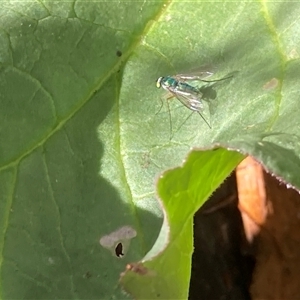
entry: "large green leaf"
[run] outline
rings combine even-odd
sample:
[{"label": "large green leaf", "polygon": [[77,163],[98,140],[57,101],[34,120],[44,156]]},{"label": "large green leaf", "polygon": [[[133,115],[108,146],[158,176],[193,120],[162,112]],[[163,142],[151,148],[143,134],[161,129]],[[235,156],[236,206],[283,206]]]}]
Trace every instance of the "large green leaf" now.
[{"label": "large green leaf", "polygon": [[[156,240],[162,223],[162,213],[155,195],[155,179],[163,170],[180,164],[192,146],[207,148],[218,145],[252,155],[268,169],[295,187],[300,187],[298,95],[297,87],[299,64],[299,3],[239,2],[112,2],[2,1],[0,5],[0,185],[1,189],[0,214],[0,261],[2,298],[128,298],[121,290],[118,279],[126,264],[143,258]],[[241,156],[225,150],[208,151],[190,156],[183,169],[171,171],[159,182],[159,192],[167,218],[153,249],[145,258],[146,280],[137,272],[127,272],[122,278],[127,290],[138,297],[181,298],[187,295],[192,245],[192,215],[240,160]],[[190,112],[176,100],[170,102],[173,137],[170,141],[169,113],[166,107],[159,111],[164,92],[155,88],[155,79],[160,76],[177,74],[195,67],[215,72],[210,80],[222,78],[231,73],[232,78],[207,86],[203,85],[205,99],[211,106],[211,130],[196,113],[189,117]],[[189,165],[194,162],[198,165],[196,173]],[[167,276],[183,269],[181,276]],[[210,168],[204,167],[205,158]],[[204,113],[208,116],[208,103]],[[184,202],[185,193],[190,195]]]},{"label": "large green leaf", "polygon": [[[0,238],[1,293],[3,299],[70,298],[98,299],[125,297],[118,284],[118,278],[126,263],[143,257],[157,236],[161,221],[147,211],[140,213],[140,217],[153,223],[153,230],[143,233],[129,189],[124,171],[122,177],[122,156],[116,144],[117,160],[108,166],[102,158],[109,144],[99,138],[99,128],[118,98],[121,76],[119,70],[134,48],[150,18],[159,12],[161,5],[153,3],[76,2],[2,1],[0,5],[1,25],[0,61],[1,65],[0,84],[0,121],[0,149],[1,191],[0,214],[1,233]],[[133,239],[126,257],[122,260],[99,244],[100,238],[124,226],[132,226],[138,233],[137,238]],[[101,176],[100,171],[108,172],[117,174],[114,179],[109,181]],[[109,128],[107,135],[120,135],[113,128]],[[127,238],[124,234],[119,239],[125,243]],[[131,14],[136,16],[133,21]]]}]

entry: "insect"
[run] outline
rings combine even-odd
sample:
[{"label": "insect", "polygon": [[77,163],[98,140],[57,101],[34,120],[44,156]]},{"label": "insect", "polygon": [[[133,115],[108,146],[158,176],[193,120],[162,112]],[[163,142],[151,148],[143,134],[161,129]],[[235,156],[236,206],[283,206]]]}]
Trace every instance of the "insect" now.
[{"label": "insect", "polygon": [[208,122],[200,112],[204,108],[201,99],[203,95],[198,87],[193,86],[186,82],[186,80],[200,80],[206,82],[211,82],[209,81],[202,80],[198,78],[200,76],[193,76],[189,77],[184,75],[178,75],[172,76],[159,77],[156,82],[157,89],[161,87],[171,93],[172,97],[176,97],[181,103],[189,109],[197,112],[210,128],[212,128]]},{"label": "insect", "polygon": [[[232,75],[220,79],[214,80],[206,80],[202,79],[214,74],[210,72],[200,72],[202,73],[180,74],[172,76],[159,77],[156,82],[157,89],[161,87],[166,90],[171,94],[171,97],[175,97],[186,107],[192,111],[197,112],[209,127],[210,129],[211,127],[210,123],[204,117],[201,112],[204,108],[202,101],[203,95],[201,88],[194,85],[191,83],[194,82],[201,81],[206,83],[210,83],[220,81],[231,78]],[[172,125],[170,119],[170,127],[172,132]]]}]

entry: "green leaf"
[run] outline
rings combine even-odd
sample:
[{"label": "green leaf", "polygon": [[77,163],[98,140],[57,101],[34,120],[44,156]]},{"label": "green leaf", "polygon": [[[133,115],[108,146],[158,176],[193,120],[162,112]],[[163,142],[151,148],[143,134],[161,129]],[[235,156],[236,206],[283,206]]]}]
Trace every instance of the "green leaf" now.
[{"label": "green leaf", "polygon": [[[0,108],[0,185],[1,189],[0,208],[0,267],[1,273],[0,291],[2,299],[67,299],[74,298],[91,299],[126,298],[118,283],[118,279],[127,262],[142,258],[153,243],[158,233],[161,221],[147,211],[136,214],[136,209],[126,181],[120,170],[113,170],[117,175],[114,180],[109,181],[100,175],[112,169],[113,163],[107,166],[103,156],[109,145],[101,140],[99,127],[107,117],[115,104],[119,92],[122,66],[131,53],[151,16],[158,14],[161,4],[131,2],[118,3],[112,2],[2,1],[0,5]],[[120,259],[114,244],[109,250],[100,244],[100,239],[122,228],[130,228],[138,232],[137,237],[128,238],[127,232],[118,231],[117,244],[121,243],[125,257]],[[154,223],[153,231],[143,233],[139,217]],[[117,149],[116,168],[122,167],[122,154]],[[119,134],[110,127],[108,134]]]},{"label": "green leaf", "polygon": [[[155,147],[155,151],[161,147],[170,162],[173,149],[182,157],[184,152],[192,146],[208,147],[213,144],[219,144],[234,148],[254,156],[268,169],[296,187],[300,187],[299,173],[300,169],[299,154],[300,141],[298,131],[300,120],[297,116],[297,109],[299,105],[297,87],[299,63],[299,42],[294,37],[299,25],[297,17],[300,7],[295,4],[289,6],[285,3],[227,2],[220,8],[219,2],[199,3],[191,8],[189,4],[176,2],[166,8],[126,65],[121,93],[121,103],[124,107],[124,132],[132,132],[133,125],[143,120],[143,128],[149,132],[140,136],[140,148]],[[232,74],[232,79],[219,82],[212,86],[216,97],[206,99],[215,110],[211,116],[212,130],[208,127],[198,115],[194,114],[184,123],[190,112],[175,99],[170,101],[171,117],[174,133],[173,139],[169,142],[170,130],[167,107],[155,116],[161,104],[158,100],[165,93],[161,90],[153,91],[153,80],[159,76],[172,75],[200,66],[204,69],[215,71],[210,80],[220,79]],[[166,162],[163,167],[170,166]],[[130,141],[136,140],[129,136]],[[291,162],[288,166],[287,159]]]},{"label": "green leaf", "polygon": [[[216,149],[204,151],[195,151],[190,154],[183,166],[166,172],[161,177],[158,183],[158,192],[163,201],[164,207],[166,211],[166,218],[159,236],[153,248],[144,259],[146,262],[138,267],[140,271],[134,270],[123,275],[122,281],[129,292],[134,295],[135,299],[187,299],[191,264],[191,259],[193,251],[193,217],[195,213],[204,202],[232,171],[235,167],[243,158],[241,154],[223,149]],[[203,184],[205,181],[210,184]]]},{"label": "green leaf", "polygon": [[[169,172],[158,184],[165,211],[161,210],[155,194],[155,177],[163,171],[180,164],[192,146],[210,150],[215,145],[252,155],[269,170],[294,187],[300,188],[298,95],[299,45],[299,7],[298,3],[242,2],[153,2],[113,2],[1,1],[0,8],[0,191],[0,266],[1,274],[0,291],[2,298],[80,298],[91,299],[126,298],[117,280],[127,264],[141,260],[156,241],[155,246],[145,258],[146,277],[152,284],[144,278],[134,278],[139,271],[127,271],[122,278],[133,295],[140,295],[142,288],[154,297],[186,297],[189,282],[192,235],[191,226],[193,213],[241,159],[241,155],[221,150],[191,154],[185,167]],[[161,76],[181,73],[197,67],[215,72],[210,80],[223,78],[230,74],[233,78],[207,86],[203,83],[206,117],[211,108],[211,130],[197,114],[192,114],[175,99],[170,102],[172,133],[167,105],[159,111],[164,92],[155,88],[155,80]],[[202,161],[207,156],[209,169],[201,168],[198,174],[202,178],[189,181],[192,162]],[[172,199],[190,189],[190,201],[182,201],[172,208]],[[162,212],[167,218],[157,240],[162,221]],[[229,160],[219,165],[219,154]],[[217,173],[215,179],[210,176],[210,169]],[[157,287],[159,294],[147,289]],[[175,274],[179,265],[183,274]],[[185,212],[180,220],[178,213]]]}]

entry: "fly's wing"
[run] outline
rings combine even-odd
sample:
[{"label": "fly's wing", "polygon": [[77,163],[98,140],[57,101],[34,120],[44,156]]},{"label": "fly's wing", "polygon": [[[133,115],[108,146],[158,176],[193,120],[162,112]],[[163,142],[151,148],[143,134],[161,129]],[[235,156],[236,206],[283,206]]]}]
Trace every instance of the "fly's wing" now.
[{"label": "fly's wing", "polygon": [[217,68],[210,65],[204,65],[206,66],[201,66],[188,71],[189,72],[183,72],[175,76],[180,80],[184,81],[191,80],[191,81],[196,80],[200,81],[211,76],[215,73],[216,69]]},{"label": "fly's wing", "polygon": [[196,111],[205,122],[208,126],[210,129],[211,127],[211,125],[209,123],[201,113],[200,111],[203,109],[203,105],[201,99],[202,94],[201,93],[197,94],[197,95],[180,91],[175,92],[177,93],[173,93],[176,98],[185,106],[189,109],[193,111]]},{"label": "fly's wing", "polygon": [[235,73],[237,73],[238,72],[233,72],[228,74],[224,77],[218,79],[210,80],[206,80],[206,78],[208,78],[214,74],[214,72],[208,71],[192,71],[188,73],[183,73],[172,76],[175,78],[179,81],[200,81],[204,82],[211,83],[217,82],[225,80],[232,79]]},{"label": "fly's wing", "polygon": [[174,96],[185,106],[189,109],[193,111],[199,111],[203,109],[203,105],[201,100],[202,94],[200,93],[196,95],[191,93],[180,91],[175,91],[177,92],[173,92]]},{"label": "fly's wing", "polygon": [[196,72],[186,73],[178,74],[174,76],[177,80],[184,81],[194,81],[198,80],[199,81],[203,81],[205,82],[204,78],[207,78],[213,75],[213,73],[208,71],[199,71],[201,72]]}]

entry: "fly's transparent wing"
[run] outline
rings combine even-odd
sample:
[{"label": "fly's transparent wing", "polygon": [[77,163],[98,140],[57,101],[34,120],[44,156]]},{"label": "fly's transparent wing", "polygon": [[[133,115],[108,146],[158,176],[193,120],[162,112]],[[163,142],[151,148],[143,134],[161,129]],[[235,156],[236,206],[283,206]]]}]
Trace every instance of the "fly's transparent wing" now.
[{"label": "fly's transparent wing", "polygon": [[176,98],[185,106],[189,109],[193,111],[193,112],[197,112],[209,127],[210,129],[211,127],[211,125],[209,123],[201,113],[202,108],[203,110],[203,105],[201,99],[202,94],[200,93],[196,95],[197,94],[193,94],[180,91],[175,92],[177,93],[173,93]]},{"label": "fly's transparent wing", "polygon": [[174,96],[185,106],[189,109],[193,111],[199,111],[203,109],[203,105],[201,100],[202,94],[203,93],[195,94],[186,92],[178,90],[175,92],[173,92]]},{"label": "fly's transparent wing", "polygon": [[203,71],[201,72],[195,72],[178,74],[174,76],[177,80],[182,81],[203,81],[205,82],[207,80],[203,80],[213,75],[213,73],[208,71]]},{"label": "fly's transparent wing", "polygon": [[195,80],[202,81],[206,78],[207,78],[211,76],[215,73],[216,69],[216,68],[209,65],[205,65],[197,68],[192,69],[186,72],[182,72],[176,75],[177,79],[183,81],[187,81],[189,80],[193,81]]},{"label": "fly's transparent wing", "polygon": [[218,79],[210,80],[206,80],[206,78],[208,78],[214,74],[213,72],[207,71],[202,71],[198,72],[194,72],[178,74],[174,76],[173,77],[177,79],[179,81],[194,81],[195,83],[200,81],[209,83],[213,83],[225,80],[232,79],[235,73],[237,73],[238,72],[233,72],[228,74],[224,77]]}]

